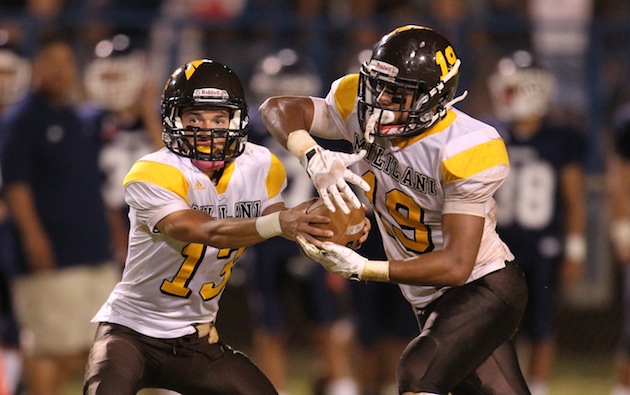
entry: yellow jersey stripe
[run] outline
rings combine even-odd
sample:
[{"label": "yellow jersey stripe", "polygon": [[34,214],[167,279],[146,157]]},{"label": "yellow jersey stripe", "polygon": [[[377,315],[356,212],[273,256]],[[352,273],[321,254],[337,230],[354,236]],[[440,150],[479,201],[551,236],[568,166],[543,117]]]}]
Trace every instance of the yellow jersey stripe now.
[{"label": "yellow jersey stripe", "polygon": [[155,184],[172,192],[184,199],[188,203],[187,193],[189,188],[189,184],[185,177],[178,168],[162,163],[150,161],[137,161],[123,180],[123,187],[133,182],[147,182]]},{"label": "yellow jersey stripe", "polygon": [[442,170],[445,183],[453,182],[470,177],[470,176],[498,165],[509,165],[509,161],[506,148],[503,139],[496,139],[470,148],[448,159],[442,163]]},{"label": "yellow jersey stripe", "polygon": [[235,168],[235,162],[234,161],[227,163],[224,169],[223,173],[216,186],[217,192],[219,194],[223,194],[226,190],[228,186],[230,180],[234,172]]},{"label": "yellow jersey stripe", "polygon": [[448,110],[446,115],[444,118],[433,125],[428,129],[420,134],[409,138],[396,138],[392,139],[392,143],[396,146],[402,149],[422,139],[440,132],[446,129],[457,117],[456,113],[451,110]]},{"label": "yellow jersey stripe", "polygon": [[268,174],[266,179],[266,183],[268,194],[268,198],[271,198],[277,195],[280,191],[286,178],[286,171],[284,166],[278,158],[273,154],[271,156],[271,163],[270,170]]},{"label": "yellow jersey stripe", "polygon": [[347,119],[349,115],[353,112],[358,91],[359,81],[359,74],[351,74],[346,76],[341,80],[338,88],[335,92],[335,104],[342,116],[343,120]]}]

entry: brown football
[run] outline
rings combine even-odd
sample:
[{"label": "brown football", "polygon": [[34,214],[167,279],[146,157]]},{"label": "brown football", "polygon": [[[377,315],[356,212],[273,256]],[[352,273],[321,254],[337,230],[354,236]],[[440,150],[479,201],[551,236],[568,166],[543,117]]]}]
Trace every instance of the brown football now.
[{"label": "brown football", "polygon": [[322,199],[318,198],[307,208],[306,213],[311,213],[329,217],[332,221],[328,224],[313,224],[313,226],[324,229],[328,229],[334,231],[334,236],[329,238],[321,237],[315,237],[322,241],[328,241],[343,245],[350,248],[356,248],[358,245],[358,241],[362,236],[365,223],[365,211],[363,207],[356,209],[351,203],[347,203],[351,213],[345,214],[338,206],[334,213],[329,210],[326,207]]}]

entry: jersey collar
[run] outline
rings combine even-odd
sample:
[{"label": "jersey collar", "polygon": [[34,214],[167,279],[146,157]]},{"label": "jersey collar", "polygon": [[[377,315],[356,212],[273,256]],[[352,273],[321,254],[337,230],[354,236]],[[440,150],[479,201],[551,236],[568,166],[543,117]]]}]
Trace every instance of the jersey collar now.
[{"label": "jersey collar", "polygon": [[419,134],[410,138],[395,138],[391,140],[393,145],[401,149],[413,144],[418,141],[429,136],[436,134],[444,130],[455,120],[457,116],[455,112],[451,110],[448,110],[446,115],[443,119],[439,121],[422,133]]}]

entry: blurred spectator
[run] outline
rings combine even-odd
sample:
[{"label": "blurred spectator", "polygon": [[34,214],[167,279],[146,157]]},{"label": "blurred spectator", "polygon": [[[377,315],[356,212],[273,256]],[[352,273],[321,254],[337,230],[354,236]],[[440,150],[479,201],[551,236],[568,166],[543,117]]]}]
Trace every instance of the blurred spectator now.
[{"label": "blurred spectator", "polygon": [[[351,375],[351,364],[349,352],[351,334],[348,321],[343,320],[338,299],[345,284],[340,279],[329,276],[325,269],[304,257],[295,242],[281,238],[274,238],[254,246],[253,293],[250,299],[254,316],[254,333],[253,338],[254,358],[281,394],[288,394],[288,377],[287,372],[290,302],[291,295],[287,290],[297,290],[300,305],[310,325],[309,335],[323,371],[321,386],[325,395],[357,395],[356,385]],[[252,108],[256,108],[269,96],[282,94],[317,95],[323,86],[310,59],[300,55],[293,49],[284,48],[263,58],[256,67],[249,84],[253,100]],[[317,195],[311,182],[296,158],[280,146],[266,130],[257,111],[250,111],[250,139],[266,146],[275,153],[285,166],[289,185],[283,194],[288,208]]]},{"label": "blurred spectator", "polygon": [[630,395],[630,101],[617,109],[614,119],[611,153],[608,165],[608,189],[610,205],[610,233],[615,259],[620,266],[620,272],[622,276],[621,284],[623,293],[622,331],[617,358],[617,374],[615,384],[610,395]]},{"label": "blurred spectator", "polygon": [[[14,316],[8,278],[15,259],[14,244],[8,209],[2,193],[2,179],[0,176],[0,395],[18,394],[20,390],[22,365],[21,356],[19,352],[19,329]],[[0,30],[0,125],[2,125],[2,115],[9,106],[22,99],[30,83],[31,75],[31,65],[29,60],[21,55],[14,47],[9,40],[9,35],[5,30]],[[5,136],[4,128],[0,126],[0,148]]]},{"label": "blurred spectator", "polygon": [[67,382],[83,370],[96,327],[89,320],[106,298],[119,277],[119,268],[112,264],[109,229],[101,192],[101,174],[98,168],[99,130],[95,117],[80,111],[77,101],[78,73],[72,46],[65,36],[50,33],[41,42],[33,62],[33,88],[24,100],[11,107],[5,114],[3,130],[6,134],[0,157],[6,200],[19,243],[17,264],[11,284],[15,313],[20,325],[20,344],[23,355],[27,389],[30,395],[60,394]]},{"label": "blurred spectator", "polygon": [[101,40],[94,48],[94,58],[88,63],[84,76],[87,95],[92,104],[105,112],[102,133],[103,146],[99,158],[100,166],[107,178],[103,190],[105,202],[110,211],[111,221],[116,249],[116,257],[120,262],[124,262],[126,253],[128,232],[127,205],[124,198],[123,179],[135,161],[141,157],[163,146],[161,137],[162,131],[159,114],[159,94],[154,88],[154,84],[148,79],[146,53],[126,34],[117,34],[108,39]]},{"label": "blurred spectator", "polygon": [[546,118],[555,84],[553,75],[535,62],[531,53],[520,50],[500,61],[496,71],[488,80],[494,112],[497,118],[504,123],[495,125],[506,142],[511,166],[510,174],[495,196],[500,209],[497,215],[497,231],[516,257],[515,261],[523,270],[527,278],[529,299],[522,323],[528,342],[529,362],[526,374],[532,395],[548,395],[548,383],[555,360],[555,346],[553,321],[559,287],[572,285],[582,274],[586,256],[586,213],[583,169],[586,147],[583,135],[567,126],[551,124]]}]

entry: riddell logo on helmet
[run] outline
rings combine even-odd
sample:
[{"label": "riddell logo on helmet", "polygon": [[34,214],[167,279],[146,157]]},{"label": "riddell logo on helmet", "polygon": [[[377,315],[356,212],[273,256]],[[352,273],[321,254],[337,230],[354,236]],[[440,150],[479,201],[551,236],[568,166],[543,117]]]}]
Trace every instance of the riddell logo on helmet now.
[{"label": "riddell logo on helmet", "polygon": [[194,98],[205,98],[209,97],[214,99],[218,99],[225,100],[229,99],[229,95],[227,91],[221,89],[213,88],[199,88],[194,90],[193,95]]},{"label": "riddell logo on helmet", "polygon": [[378,60],[372,59],[370,62],[369,66],[371,70],[391,76],[397,76],[399,72],[399,70],[397,67],[387,63]]}]

